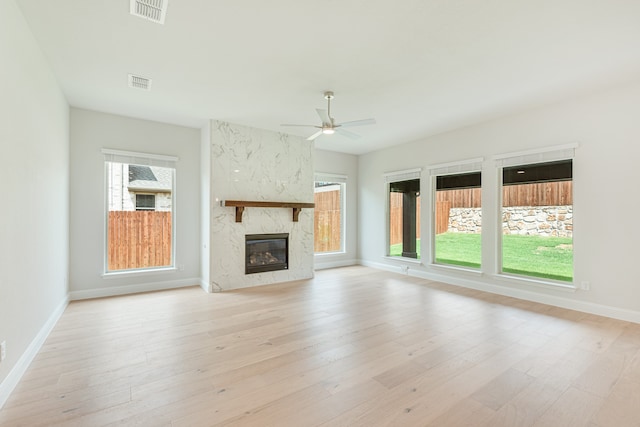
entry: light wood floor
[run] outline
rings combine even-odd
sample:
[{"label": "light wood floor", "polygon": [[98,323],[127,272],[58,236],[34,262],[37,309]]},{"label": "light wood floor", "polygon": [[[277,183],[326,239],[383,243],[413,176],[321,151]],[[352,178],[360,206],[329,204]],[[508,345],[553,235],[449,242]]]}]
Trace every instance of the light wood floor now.
[{"label": "light wood floor", "polygon": [[0,414],[1,426],[91,426],[116,425],[173,426],[415,426],[640,426],[640,325],[512,299],[362,267],[318,271],[314,280],[207,295],[199,287],[71,303]]}]

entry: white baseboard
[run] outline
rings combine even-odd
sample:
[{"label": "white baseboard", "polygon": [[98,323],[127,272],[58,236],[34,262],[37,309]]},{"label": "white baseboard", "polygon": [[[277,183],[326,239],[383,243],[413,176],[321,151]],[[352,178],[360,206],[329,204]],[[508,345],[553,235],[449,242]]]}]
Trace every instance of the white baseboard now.
[{"label": "white baseboard", "polygon": [[202,286],[201,279],[199,278],[192,278],[190,279],[186,279],[158,282],[145,283],[134,285],[107,287],[88,290],[74,291],[70,292],[70,300],[78,300],[105,297],[162,290],[193,286],[197,285]]},{"label": "white baseboard", "polygon": [[201,279],[200,282],[200,287],[207,293],[213,293],[213,286],[206,282],[205,280]]},{"label": "white baseboard", "polygon": [[0,410],[2,408],[17,385],[44,343],[46,339],[58,321],[65,310],[70,300],[68,294],[50,316],[46,322],[32,341],[4,380],[0,384]]},{"label": "white baseboard", "polygon": [[314,270],[320,270],[339,267],[344,267],[349,266],[358,265],[358,260],[353,259],[334,261],[319,262],[316,257],[314,264]]},{"label": "white baseboard", "polygon": [[[612,318],[635,323],[640,323],[640,312],[633,310],[605,305],[543,293],[517,288],[518,284],[514,283],[514,287],[483,282],[476,279],[460,277],[434,273],[416,269],[409,269],[408,275],[449,284],[520,299],[568,309]],[[401,274],[397,265],[392,265],[362,260],[358,260],[360,265]]]}]

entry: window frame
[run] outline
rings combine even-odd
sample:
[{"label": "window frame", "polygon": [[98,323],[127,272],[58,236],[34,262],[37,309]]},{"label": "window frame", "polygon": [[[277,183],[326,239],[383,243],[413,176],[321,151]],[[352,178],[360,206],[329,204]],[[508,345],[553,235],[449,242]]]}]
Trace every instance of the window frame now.
[{"label": "window frame", "polygon": [[[383,174],[385,185],[385,196],[386,200],[385,207],[385,244],[384,257],[387,259],[419,264],[423,263],[424,248],[421,241],[421,247],[420,256],[416,258],[400,256],[394,256],[390,255],[391,227],[390,223],[391,219],[390,202],[391,194],[390,187],[392,183],[414,180],[418,180],[420,187],[420,193],[422,192],[423,184],[422,173],[423,169],[420,167],[403,170],[388,172]],[[421,217],[423,211],[422,206],[424,198],[420,197],[420,207]],[[421,240],[422,238],[422,224],[421,226]],[[417,242],[416,244],[416,252],[417,250]]]},{"label": "window frame", "polygon": [[[346,209],[347,211],[346,200],[347,184],[348,176],[339,174],[324,173],[318,172],[314,174],[314,197],[315,195],[315,186],[316,182],[322,182],[335,184],[340,186],[340,249],[336,251],[315,252],[315,236],[314,239],[314,256],[323,256],[343,254],[346,253],[346,242],[347,244],[346,235]],[[314,231],[316,226],[314,218]]]},{"label": "window frame", "polygon": [[[142,193],[135,193],[135,210],[138,211],[156,211],[156,195],[154,194]],[[153,207],[139,206],[138,201],[138,197],[141,196],[149,196],[153,198]]]},{"label": "window frame", "polygon": [[[103,267],[102,278],[109,278],[149,273],[172,272],[177,270],[176,263],[177,231],[177,213],[176,198],[177,178],[176,180],[178,156],[135,152],[103,148],[101,151],[104,157],[104,179],[103,184],[104,198],[103,217],[104,221],[103,228]],[[118,163],[130,165],[153,166],[167,168],[171,169],[171,261],[169,265],[153,267],[147,267],[131,269],[109,270],[108,265],[108,244],[109,202],[109,163]],[[137,205],[134,203],[134,211]]]},{"label": "window frame", "polygon": [[[513,282],[518,282],[546,287],[575,291],[577,289],[576,280],[575,262],[572,262],[573,273],[571,282],[508,272],[503,271],[503,207],[503,190],[504,186],[503,179],[503,170],[507,167],[522,166],[568,160],[572,160],[572,169],[575,164],[575,151],[578,147],[577,143],[567,144],[498,155],[493,157],[497,176],[497,200],[496,231],[497,235],[495,249],[495,256],[496,278]],[[572,214],[576,214],[574,206],[572,202]],[[576,229],[572,228],[572,241]],[[576,178],[572,171],[572,182]]]},{"label": "window frame", "polygon": [[[480,173],[481,187],[480,185],[481,192],[483,187],[483,167],[484,157],[475,158],[452,162],[430,165],[428,168],[431,179],[431,195],[430,199],[431,203],[430,232],[429,239],[430,257],[429,262],[432,267],[466,271],[474,273],[481,273],[485,267],[482,262],[483,254],[483,244],[482,246],[483,234],[482,230],[480,235],[481,247],[480,254],[481,258],[479,267],[474,267],[452,264],[440,263],[436,261],[436,229],[437,189],[437,181],[438,177],[476,173]],[[482,198],[481,205],[481,213],[484,206],[484,198]]]}]

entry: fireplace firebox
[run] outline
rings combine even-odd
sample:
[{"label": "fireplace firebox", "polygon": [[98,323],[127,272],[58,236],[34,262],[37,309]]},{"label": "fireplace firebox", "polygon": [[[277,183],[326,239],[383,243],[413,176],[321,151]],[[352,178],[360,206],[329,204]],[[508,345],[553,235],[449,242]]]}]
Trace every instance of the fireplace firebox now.
[{"label": "fireplace firebox", "polygon": [[288,269],[288,240],[289,236],[286,232],[282,234],[254,234],[245,236],[245,274],[250,274],[271,271],[284,270]]}]

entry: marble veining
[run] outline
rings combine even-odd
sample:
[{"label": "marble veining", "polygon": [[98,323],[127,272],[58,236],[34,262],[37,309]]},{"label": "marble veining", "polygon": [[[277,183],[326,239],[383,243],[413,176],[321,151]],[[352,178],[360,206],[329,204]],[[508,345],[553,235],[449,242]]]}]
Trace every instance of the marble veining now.
[{"label": "marble veining", "polygon": [[[219,202],[225,199],[292,202],[313,202],[313,143],[299,137],[217,121],[211,121],[211,198],[212,202],[211,223],[211,247],[210,278],[215,285],[225,290],[310,278],[313,274],[313,209],[303,209],[297,222],[293,222],[291,209],[279,208],[245,208],[242,223],[235,223],[235,208],[220,206]],[[244,275],[244,265],[245,235],[260,233],[289,233],[289,270]]]}]

